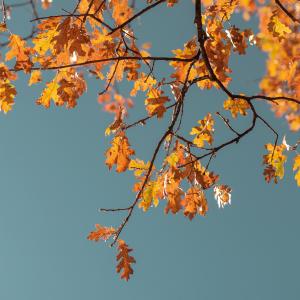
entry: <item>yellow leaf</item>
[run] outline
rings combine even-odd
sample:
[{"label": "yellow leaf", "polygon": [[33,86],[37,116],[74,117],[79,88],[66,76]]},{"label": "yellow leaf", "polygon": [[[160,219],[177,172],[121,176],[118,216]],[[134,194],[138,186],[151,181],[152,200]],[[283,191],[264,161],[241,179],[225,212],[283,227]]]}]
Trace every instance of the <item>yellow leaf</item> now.
[{"label": "yellow leaf", "polygon": [[145,171],[149,169],[150,163],[150,162],[145,163],[143,160],[138,159],[134,159],[130,161],[128,168],[129,170],[133,170],[136,177],[140,177]]},{"label": "yellow leaf", "polygon": [[8,81],[6,82],[1,82],[0,85],[0,110],[4,112],[5,114],[11,110],[13,105],[14,105],[14,99],[17,93],[15,87]]},{"label": "yellow leaf", "polygon": [[140,201],[138,206],[143,209],[144,213],[145,212],[149,209],[152,204],[156,207],[158,206],[159,202],[159,196],[161,192],[161,188],[162,188],[161,182],[157,181],[149,181],[143,191],[141,201]]},{"label": "yellow leaf", "polygon": [[162,118],[165,112],[166,112],[166,108],[164,105],[165,103],[169,101],[169,99],[167,96],[163,96],[163,92],[159,90],[155,89],[151,89],[148,94],[148,98],[145,101],[147,111],[150,116],[157,115],[157,118]]},{"label": "yellow leaf", "polygon": [[234,99],[229,98],[224,102],[223,106],[225,110],[230,110],[231,113],[233,118],[236,118],[238,114],[240,114],[244,116],[247,115],[247,111],[250,107],[250,106],[247,101],[246,101],[243,99]]},{"label": "yellow leaf", "polygon": [[30,79],[28,85],[31,86],[31,85],[36,83],[41,82],[42,78],[41,73],[42,72],[38,70],[34,70],[31,74]]},{"label": "yellow leaf", "polygon": [[288,34],[292,32],[291,29],[281,22],[277,15],[275,14],[273,14],[268,25],[268,29],[273,35],[274,36],[279,38],[280,39],[281,39],[287,36],[285,35]]},{"label": "yellow leaf", "polygon": [[205,116],[203,120],[198,121],[199,126],[193,127],[190,133],[192,135],[196,135],[196,136],[193,141],[193,143],[199,147],[203,147],[205,143],[205,140],[208,144],[212,144],[213,140],[214,122],[214,121],[210,113],[208,113],[206,117]]},{"label": "yellow leaf", "polygon": [[263,162],[266,166],[264,172],[265,177],[268,182],[273,178],[276,184],[278,176],[281,180],[284,176],[284,165],[287,159],[286,155],[283,154],[284,150],[285,152],[286,146],[284,145],[278,145],[275,147],[271,144],[266,144],[265,147],[269,153],[263,156]]},{"label": "yellow leaf", "polygon": [[45,54],[48,50],[52,51],[53,49],[54,44],[52,42],[53,38],[58,34],[57,29],[58,26],[60,22],[61,18],[49,18],[51,19],[44,20],[37,26],[40,31],[38,33],[32,41],[33,42],[35,51],[40,55],[45,55]]},{"label": "yellow leaf", "polygon": [[128,138],[126,137],[124,132],[122,132],[117,135],[114,138],[111,143],[112,145],[106,152],[106,160],[105,162],[109,169],[111,169],[113,165],[117,165],[116,170],[118,172],[122,172],[126,171],[129,165],[130,161],[130,155],[134,155],[135,151],[130,148],[130,145],[128,141]]},{"label": "yellow leaf", "polygon": [[51,100],[55,101],[53,102],[58,105],[60,102],[57,92],[59,85],[57,82],[56,78],[54,78],[51,82],[46,84],[46,88],[43,91],[41,97],[35,102],[39,105],[43,105],[45,108],[49,108]]},{"label": "yellow leaf", "polygon": [[172,152],[166,159],[166,160],[169,164],[170,166],[175,167],[177,163],[179,160],[178,156],[176,152]]},{"label": "yellow leaf", "polygon": [[157,82],[152,76],[148,76],[144,73],[141,73],[139,78],[135,81],[134,86],[130,93],[131,96],[135,96],[137,93],[137,91],[142,91],[144,92],[149,89],[153,87]]},{"label": "yellow leaf", "polygon": [[297,171],[295,175],[295,179],[297,183],[298,186],[300,186],[300,154],[298,154],[294,159],[294,163],[293,170],[296,171]]}]

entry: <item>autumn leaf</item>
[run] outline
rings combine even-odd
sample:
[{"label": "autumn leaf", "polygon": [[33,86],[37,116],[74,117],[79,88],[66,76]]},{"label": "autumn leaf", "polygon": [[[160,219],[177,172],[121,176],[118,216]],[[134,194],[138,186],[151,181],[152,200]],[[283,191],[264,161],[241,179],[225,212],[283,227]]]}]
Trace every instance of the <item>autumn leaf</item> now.
[{"label": "autumn leaf", "polygon": [[113,235],[115,234],[115,229],[112,227],[105,227],[98,224],[95,224],[96,231],[91,231],[87,238],[89,240],[97,242],[100,240],[106,241],[107,240]]},{"label": "autumn leaf", "polygon": [[30,79],[28,85],[31,86],[33,84],[37,84],[35,83],[41,82],[42,78],[41,73],[42,72],[38,70],[34,70],[31,74]]},{"label": "autumn leaf", "polygon": [[200,184],[203,189],[208,189],[214,185],[219,179],[219,175],[214,174],[213,172],[209,172],[208,170],[205,170],[205,168],[201,167],[201,170],[196,170],[195,173],[195,178],[197,183]]},{"label": "autumn leaf", "polygon": [[270,165],[266,165],[264,169],[263,174],[267,183],[270,183],[273,178],[275,184],[279,183],[278,182],[275,168],[274,167]]},{"label": "autumn leaf", "polygon": [[157,180],[158,181],[149,181],[146,185],[143,191],[141,196],[141,200],[138,205],[145,212],[150,208],[152,204],[156,207],[158,206],[159,202],[159,198],[161,198],[163,186],[161,181]]},{"label": "autumn leaf", "polygon": [[298,186],[300,186],[300,154],[298,154],[294,159],[293,171],[296,171],[295,178],[296,181]]},{"label": "autumn leaf", "polygon": [[113,165],[116,165],[116,171],[119,172],[123,172],[127,170],[130,162],[131,161],[130,156],[134,155],[136,153],[130,147],[130,145],[126,136],[124,132],[120,132],[119,134],[115,136],[111,143],[112,145],[106,152],[106,160],[105,162],[109,169],[111,169]]},{"label": "autumn leaf", "polygon": [[123,240],[119,239],[118,242],[118,253],[116,259],[117,257],[118,264],[116,268],[117,273],[121,273],[121,279],[125,279],[127,281],[129,280],[131,275],[133,274],[133,270],[131,266],[131,264],[136,263],[134,257],[129,254],[132,250],[128,246]]},{"label": "autumn leaf", "polygon": [[111,134],[112,133],[116,132],[119,128],[120,129],[123,122],[124,115],[125,111],[125,108],[124,107],[120,105],[119,108],[116,113],[115,117],[114,122],[107,127],[105,131],[105,134],[106,136]]},{"label": "autumn leaf", "polygon": [[250,109],[250,105],[249,104],[246,100],[242,99],[233,99],[229,98],[224,102],[223,106],[225,110],[229,110],[231,113],[233,118],[236,118],[238,114],[243,115],[243,116],[247,115],[247,110]]},{"label": "autumn leaf", "polygon": [[275,12],[272,16],[268,25],[268,30],[272,33],[274,37],[278,37],[280,39],[284,38],[288,34],[292,32],[291,29],[281,22],[276,13]]},{"label": "autumn leaf", "polygon": [[224,208],[224,206],[231,204],[231,189],[229,186],[225,185],[214,186],[214,194],[216,201],[217,199],[218,207],[220,208]]},{"label": "autumn leaf", "polygon": [[237,52],[241,55],[242,55],[246,54],[247,42],[247,38],[253,35],[253,34],[252,30],[247,29],[243,31],[239,31],[241,30],[235,26],[233,26],[229,29],[231,30],[225,30],[226,33],[232,44],[234,53],[235,52]]},{"label": "autumn leaf", "polygon": [[131,17],[133,13],[133,9],[130,7],[129,2],[128,0],[111,0],[110,2],[110,6],[112,9],[112,16],[115,21],[117,25],[121,24]]},{"label": "autumn leaf", "polygon": [[55,77],[52,81],[46,84],[46,88],[43,91],[39,99],[37,99],[36,103],[45,107],[45,108],[49,108],[51,100],[53,100],[54,103],[58,105],[60,102],[59,96],[58,95],[58,91],[59,85],[57,82],[57,78]]},{"label": "autumn leaf", "polygon": [[82,73],[78,73],[74,68],[70,68],[66,71],[60,72],[57,75],[57,79],[59,86],[57,90],[57,94],[60,100],[54,104],[61,106],[65,104],[67,108],[73,108],[77,105],[77,101],[83,94],[87,89],[85,80],[84,79]]},{"label": "autumn leaf", "polygon": [[179,160],[179,158],[176,152],[172,152],[169,156],[167,156],[165,160],[167,161],[170,166],[175,167]]},{"label": "autumn leaf", "polygon": [[196,136],[193,141],[193,143],[199,147],[204,147],[205,143],[206,142],[211,145],[213,141],[214,121],[210,113],[208,113],[204,118],[204,119],[198,121],[199,126],[195,127],[193,127],[190,133],[192,135],[196,135]]},{"label": "autumn leaf", "polygon": [[53,52],[53,48],[54,44],[51,42],[58,33],[56,28],[60,25],[61,18],[59,17],[56,18],[51,18],[44,20],[42,20],[40,24],[36,25],[39,30],[35,37],[34,37],[32,41],[33,41],[35,51],[40,55],[45,55],[47,51]]},{"label": "autumn leaf", "polygon": [[130,161],[128,168],[129,170],[133,170],[136,177],[140,177],[142,175],[148,170],[150,166],[150,162],[145,163],[143,160],[138,159],[134,159]]},{"label": "autumn leaf", "polygon": [[7,29],[6,23],[2,22],[0,24],[0,32],[5,32]]},{"label": "autumn leaf", "polygon": [[54,36],[51,41],[53,44],[53,52],[56,54],[66,53],[65,52],[69,53],[69,58],[74,51],[80,57],[84,57],[89,54],[91,50],[90,39],[84,27],[80,25],[81,23],[75,20],[70,17],[66,17],[63,22],[58,25],[56,29],[57,33]]},{"label": "autumn leaf", "polygon": [[14,99],[17,93],[17,92],[14,86],[8,81],[4,82],[0,82],[0,110],[4,112],[5,114],[11,110],[13,105],[14,105]]},{"label": "autumn leaf", "polygon": [[26,42],[19,36],[15,34],[13,34],[9,37],[10,41],[8,45],[9,50],[7,52],[5,57],[6,61],[7,61],[11,60],[15,58],[16,60],[15,66],[14,68],[18,70],[23,70],[28,73],[33,65],[30,58],[30,54],[32,54],[32,49],[28,47],[26,47]]},{"label": "autumn leaf", "polygon": [[144,92],[152,88],[156,85],[157,81],[151,76],[149,76],[144,73],[140,73],[140,75],[138,79],[134,82],[134,86],[130,93],[131,96],[135,96],[139,90]]},{"label": "autumn leaf", "polygon": [[17,79],[17,75],[16,73],[9,70],[7,66],[3,63],[0,63],[0,81],[4,82],[16,80]]},{"label": "autumn leaf", "polygon": [[22,40],[20,36],[14,34],[9,37],[10,41],[8,45],[9,49],[6,54],[5,59],[7,61],[8,61],[17,57],[23,57],[24,55],[24,60],[25,58],[26,60],[27,56],[24,52],[25,45],[25,41]]},{"label": "autumn leaf", "polygon": [[173,173],[169,173],[171,174],[166,174],[164,180],[164,192],[165,196],[167,199],[167,204],[165,208],[165,213],[167,213],[170,211],[174,214],[175,214],[180,210],[182,209],[182,198],[184,194],[184,193],[180,186],[181,180],[177,178],[175,174]]},{"label": "autumn leaf", "polygon": [[197,214],[204,216],[208,210],[208,205],[203,190],[197,187],[190,187],[187,192],[185,196],[181,203],[184,208],[184,215],[188,217],[191,221],[195,216]]},{"label": "autumn leaf", "polygon": [[164,114],[166,111],[166,107],[164,106],[166,102],[170,101],[168,97],[167,96],[163,96],[163,92],[159,90],[155,89],[151,89],[148,94],[148,98],[145,100],[146,108],[148,112],[149,116],[157,115],[157,118],[162,118]]},{"label": "autumn leaf", "polygon": [[276,145],[275,147],[271,144],[266,144],[265,147],[269,153],[263,156],[263,163],[266,165],[264,173],[266,181],[269,182],[273,178],[275,183],[277,183],[277,178],[278,176],[281,180],[284,176],[284,165],[287,159],[286,155],[284,155],[284,152],[286,148],[285,145]]}]

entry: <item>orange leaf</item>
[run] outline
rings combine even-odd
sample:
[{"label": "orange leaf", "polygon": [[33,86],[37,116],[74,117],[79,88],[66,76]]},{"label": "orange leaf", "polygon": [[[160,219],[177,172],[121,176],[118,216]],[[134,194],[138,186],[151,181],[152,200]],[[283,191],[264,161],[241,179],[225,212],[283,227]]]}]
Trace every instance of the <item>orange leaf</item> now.
[{"label": "orange leaf", "polygon": [[46,108],[49,108],[51,100],[53,100],[55,104],[57,104],[58,106],[59,100],[60,102],[59,97],[57,93],[58,87],[59,89],[59,85],[57,82],[57,78],[55,77],[52,81],[46,84],[46,88],[43,91],[39,99],[38,98],[36,102],[38,105],[42,105]]},{"label": "orange leaf", "polygon": [[206,213],[208,209],[208,205],[203,190],[197,187],[191,187],[187,192],[185,197],[182,201],[182,204],[184,208],[184,215],[188,217],[191,221],[197,213],[200,215],[204,216]]},{"label": "orange leaf", "polygon": [[157,115],[157,118],[162,118],[165,112],[166,112],[166,107],[163,105],[170,100],[169,99],[167,96],[162,96],[163,94],[163,92],[159,90],[155,89],[151,89],[148,94],[148,98],[145,101],[147,111],[150,116]]},{"label": "orange leaf", "polygon": [[243,99],[234,99],[229,98],[224,102],[223,106],[225,110],[230,110],[231,114],[232,114],[233,118],[236,118],[238,114],[243,115],[243,116],[247,115],[247,110],[250,109],[250,104],[249,106],[248,102]]},{"label": "orange leaf", "polygon": [[32,72],[31,75],[28,85],[31,86],[31,85],[36,83],[41,82],[42,78],[41,75],[41,71],[37,70],[36,70]]},{"label": "orange leaf", "polygon": [[118,264],[116,268],[117,273],[123,272],[121,274],[121,279],[125,279],[127,281],[133,273],[133,270],[131,266],[132,263],[136,263],[135,258],[129,255],[129,253],[133,250],[127,247],[129,246],[122,240],[118,240],[118,251],[117,258]]},{"label": "orange leaf", "polygon": [[195,139],[194,137],[193,143],[199,147],[203,147],[205,143],[205,140],[208,144],[212,144],[213,140],[214,122],[214,121],[210,113],[208,113],[204,118],[204,119],[198,121],[199,126],[193,127],[190,133],[192,135],[196,135]]},{"label": "orange leaf", "polygon": [[293,170],[296,171],[297,171],[295,176],[295,180],[296,180],[298,186],[300,187],[300,154],[299,154],[295,157],[294,161]]},{"label": "orange leaf", "polygon": [[15,70],[16,69],[21,70],[22,68],[25,72],[29,72],[33,64],[30,59],[30,55],[32,51],[33,50],[27,47],[26,46],[26,42],[22,40],[20,36],[13,34],[9,37],[10,41],[8,45],[9,49],[5,56],[6,61],[16,58]]},{"label": "orange leaf", "polygon": [[87,238],[89,240],[97,242],[100,240],[104,240],[105,241],[109,239],[115,232],[115,229],[112,227],[104,227],[98,224],[95,224],[96,231],[91,231]]},{"label": "orange leaf", "polygon": [[12,84],[7,81],[8,82],[4,82],[0,83],[0,110],[4,112],[5,114],[12,109],[12,107],[14,104],[14,99],[17,93],[15,88]]},{"label": "orange leaf", "polygon": [[130,156],[134,155],[135,151],[130,148],[130,145],[126,136],[124,132],[122,132],[117,135],[114,138],[111,143],[112,145],[106,152],[106,160],[105,162],[109,169],[111,169],[113,165],[117,164],[116,171],[119,172],[123,172],[127,170],[130,162]]}]

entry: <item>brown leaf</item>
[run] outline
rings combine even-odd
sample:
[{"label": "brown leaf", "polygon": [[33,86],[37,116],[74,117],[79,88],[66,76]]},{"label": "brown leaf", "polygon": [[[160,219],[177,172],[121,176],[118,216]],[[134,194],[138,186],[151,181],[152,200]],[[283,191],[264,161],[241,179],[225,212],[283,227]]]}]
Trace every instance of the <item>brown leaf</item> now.
[{"label": "brown leaf", "polygon": [[118,242],[118,251],[117,258],[118,264],[116,268],[117,273],[121,273],[121,279],[125,279],[127,281],[129,280],[131,275],[133,274],[133,270],[131,266],[132,263],[136,263],[134,257],[129,255],[129,253],[133,250],[128,247],[128,246],[123,240],[119,239]]}]

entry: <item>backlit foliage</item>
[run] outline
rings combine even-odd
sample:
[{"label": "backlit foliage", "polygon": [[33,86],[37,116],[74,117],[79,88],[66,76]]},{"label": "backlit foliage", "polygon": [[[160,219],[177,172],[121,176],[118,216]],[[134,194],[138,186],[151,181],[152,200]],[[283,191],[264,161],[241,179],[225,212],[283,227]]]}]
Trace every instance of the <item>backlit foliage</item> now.
[{"label": "backlit foliage", "polygon": [[[300,130],[300,4],[297,0],[266,1],[262,0],[140,0],[138,9],[134,0],[84,0],[74,1],[74,10],[63,14],[47,16],[47,9],[55,8],[56,0],[41,0],[10,4],[2,0],[2,20],[0,27],[2,52],[0,66],[0,110],[5,114],[11,111],[15,104],[17,74],[22,71],[28,78],[28,85],[32,88],[39,84],[43,89],[35,102],[45,109],[55,106],[63,106],[69,109],[74,108],[92,80],[97,80],[105,84],[104,90],[99,90],[98,101],[105,111],[113,115],[104,133],[111,139],[111,144],[105,153],[105,165],[117,172],[131,171],[136,181],[132,188],[135,195],[130,204],[120,208],[100,209],[105,212],[119,212],[125,215],[116,228],[96,224],[88,239],[95,242],[108,240],[118,249],[116,271],[127,281],[133,273],[132,265],[135,261],[127,244],[120,237],[135,211],[139,209],[145,212],[162,205],[166,213],[175,214],[179,213],[190,220],[207,215],[211,204],[222,208],[231,204],[232,188],[220,181],[220,175],[213,172],[210,165],[220,151],[237,143],[255,129],[259,122],[268,128],[273,142],[265,145],[267,153],[263,155],[264,175],[266,181],[275,183],[284,178],[285,172],[294,172],[296,183],[300,187],[300,156],[296,149],[300,141],[290,145],[285,138],[279,137],[276,131],[257,110],[257,102],[263,103],[272,109],[277,117],[284,117],[293,133]],[[194,34],[180,47],[171,51],[168,56],[151,56],[151,42],[146,38],[141,45],[135,33],[136,21],[152,10],[158,15],[161,7],[171,10],[182,1],[189,1],[194,8]],[[231,88],[232,72],[229,62],[233,55],[247,55],[248,47],[255,47],[267,55],[265,75],[260,80],[260,94],[249,95],[246,90],[235,93]],[[197,99],[199,104],[198,117],[186,135],[182,129],[185,99],[191,88],[197,89],[201,95],[201,90],[218,89],[222,96],[220,103],[220,111],[205,113],[200,109],[203,99]],[[158,121],[165,120],[168,124],[161,136],[153,131],[153,135],[158,135],[151,157],[146,162],[135,156],[137,151],[132,148],[127,132],[141,125],[147,125],[150,119]],[[22,36],[10,28],[8,20],[13,21],[12,11],[24,7],[32,9],[34,26],[30,35]],[[131,123],[126,119],[137,97],[143,98],[144,116]],[[220,144],[215,142],[221,134],[216,128],[216,118],[233,134],[231,138]],[[156,62],[164,63],[172,70],[160,77],[156,73]],[[237,131],[232,124],[235,117],[246,124],[244,131]],[[245,22],[242,28],[235,26],[232,16],[241,14]],[[259,28],[248,28],[248,20],[259,17]],[[128,81],[130,88],[128,95],[120,89],[122,81]],[[293,171],[284,169],[289,158],[293,164]],[[216,202],[212,202],[207,191],[213,192]]]}]

